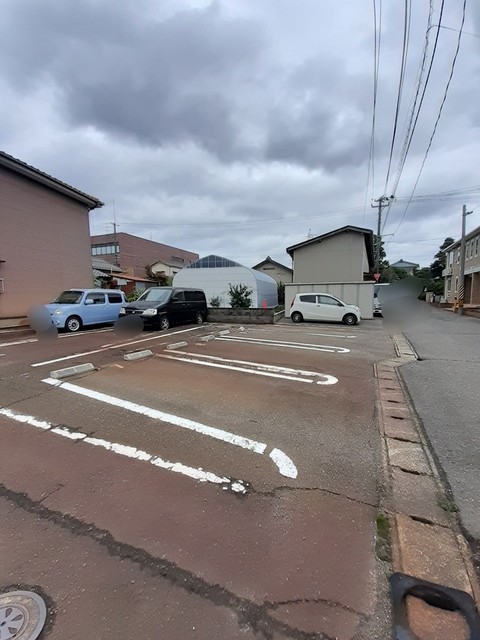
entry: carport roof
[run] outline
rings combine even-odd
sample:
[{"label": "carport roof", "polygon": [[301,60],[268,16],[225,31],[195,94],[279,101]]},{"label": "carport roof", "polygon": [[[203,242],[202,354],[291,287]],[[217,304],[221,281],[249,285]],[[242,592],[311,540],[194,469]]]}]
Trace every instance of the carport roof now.
[{"label": "carport roof", "polygon": [[373,238],[373,231],[369,229],[348,225],[340,228],[312,238],[310,238],[300,243],[291,246],[286,249],[287,253],[292,257],[295,250],[299,249],[314,243],[323,241],[328,238],[342,233],[346,233],[350,232],[362,234],[364,236],[366,249],[370,267],[373,267],[374,263]]}]

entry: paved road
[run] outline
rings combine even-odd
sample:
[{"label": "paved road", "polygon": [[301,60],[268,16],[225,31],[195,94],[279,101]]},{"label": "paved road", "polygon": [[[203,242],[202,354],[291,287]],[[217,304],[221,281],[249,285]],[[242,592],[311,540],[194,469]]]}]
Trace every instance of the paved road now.
[{"label": "paved road", "polygon": [[402,367],[401,372],[430,441],[450,484],[464,525],[471,536],[480,541],[480,408],[479,401],[480,379],[480,323],[477,319],[457,316],[447,311],[433,310],[428,320],[411,326],[405,332],[422,360]]},{"label": "paved road", "polygon": [[[145,638],[157,639],[156,627],[167,636],[187,638],[359,638],[371,640],[388,636],[389,617],[383,601],[387,587],[373,549],[380,466],[379,434],[374,418],[374,362],[393,356],[392,344],[377,322],[353,328],[309,324],[238,328],[207,343],[200,340],[212,327],[190,327],[123,340],[111,332],[94,331],[49,341],[0,340],[0,433],[0,537],[9,541],[0,573],[0,588],[16,583],[41,586],[53,604],[51,640],[89,636],[131,638],[134,628]],[[49,375],[52,369],[92,361],[97,371],[57,386]],[[155,355],[146,361],[124,362],[125,352],[150,347]],[[127,601],[132,603],[129,626],[118,632]],[[188,342],[182,349],[166,350],[167,345],[180,339]],[[74,574],[77,579],[68,592],[68,579]],[[89,623],[84,632],[77,625],[82,619]]]}]

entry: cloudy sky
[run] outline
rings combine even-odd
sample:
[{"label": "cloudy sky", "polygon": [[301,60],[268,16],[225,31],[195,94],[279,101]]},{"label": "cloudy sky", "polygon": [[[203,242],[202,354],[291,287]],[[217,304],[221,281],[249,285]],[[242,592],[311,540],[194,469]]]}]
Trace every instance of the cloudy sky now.
[{"label": "cloudy sky", "polygon": [[[115,212],[119,230],[195,251],[202,255],[217,253],[251,266],[268,255],[289,265],[285,247],[349,223],[375,229],[377,219],[370,200],[393,191],[425,40],[429,1],[417,0],[413,3],[407,62],[389,182],[385,188],[398,90],[403,36],[404,2],[383,2],[376,116],[374,175],[367,184],[372,117],[374,20],[371,0],[79,0],[2,0],[0,31],[0,89],[1,93],[0,144],[1,149],[105,201],[105,207],[91,214],[91,233],[111,232]],[[454,74],[436,134],[410,206],[405,206],[413,191],[448,80],[462,16],[463,0],[447,0],[436,55],[417,126],[384,229],[388,257],[428,264],[445,236],[459,236],[462,203],[475,210],[468,220],[468,229],[480,226],[480,110],[479,106],[480,40],[480,4],[468,0],[464,33]],[[416,200],[417,196],[457,191],[461,194]],[[438,24],[441,0],[434,0],[433,24]],[[429,56],[435,39],[436,28],[430,30]]]}]

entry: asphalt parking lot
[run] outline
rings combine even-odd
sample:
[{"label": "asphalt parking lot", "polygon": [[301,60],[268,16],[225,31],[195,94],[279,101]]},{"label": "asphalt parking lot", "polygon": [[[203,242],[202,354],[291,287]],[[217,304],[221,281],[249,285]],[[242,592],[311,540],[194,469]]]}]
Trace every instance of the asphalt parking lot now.
[{"label": "asphalt parking lot", "polygon": [[[95,531],[106,532],[118,546],[142,552],[149,578],[167,582],[180,607],[172,607],[165,628],[174,631],[188,594],[198,609],[197,632],[190,637],[216,637],[209,609],[223,607],[236,622],[225,637],[246,637],[261,632],[266,637],[303,637],[303,633],[350,638],[362,627],[370,639],[384,585],[378,575],[373,545],[380,478],[380,443],[375,417],[374,362],[393,356],[393,345],[377,320],[353,326],[284,322],[274,326],[187,326],[156,334],[143,333],[125,340],[108,329],[50,340],[0,338],[2,459],[0,478],[5,496],[14,502],[20,494],[42,509],[46,519],[55,514],[73,524],[69,533],[88,522]],[[28,561],[29,534],[22,536],[24,562],[6,562],[7,582],[32,583]],[[53,370],[87,362],[94,364],[95,371],[60,382],[50,377]],[[35,578],[56,603],[61,596],[59,574],[37,570]],[[68,606],[52,627],[51,638],[64,637],[56,634],[75,614]],[[74,611],[96,617],[94,599],[80,599]],[[148,348],[154,355],[142,360],[126,362],[123,355]],[[155,578],[152,566],[164,562],[164,572]]]}]

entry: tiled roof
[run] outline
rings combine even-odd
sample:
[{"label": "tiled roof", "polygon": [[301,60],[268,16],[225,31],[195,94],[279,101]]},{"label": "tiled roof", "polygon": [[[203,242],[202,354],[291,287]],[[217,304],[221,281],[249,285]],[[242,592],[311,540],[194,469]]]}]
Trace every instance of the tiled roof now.
[{"label": "tiled roof", "polygon": [[93,196],[89,195],[26,163],[0,150],[0,165],[15,172],[63,194],[64,195],[88,205],[90,209],[102,207],[104,203]]}]

